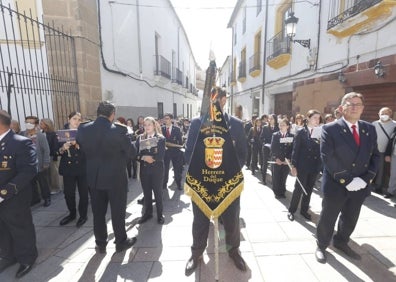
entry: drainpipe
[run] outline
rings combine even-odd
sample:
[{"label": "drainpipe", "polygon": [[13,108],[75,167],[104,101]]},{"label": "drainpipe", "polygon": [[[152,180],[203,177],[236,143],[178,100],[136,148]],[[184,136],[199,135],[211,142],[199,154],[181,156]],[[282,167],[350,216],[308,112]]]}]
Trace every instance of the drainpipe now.
[{"label": "drainpipe", "polygon": [[137,22],[137,29],[138,45],[138,49],[139,63],[139,67],[140,79],[142,79],[142,72],[143,74],[142,67],[142,61],[141,46],[141,42],[140,25],[140,21],[139,4],[139,0],[136,0],[136,4]]},{"label": "drainpipe", "polygon": [[263,59],[263,74],[262,79],[263,77],[262,86],[262,99],[263,111],[264,113],[264,108],[265,92],[266,74],[266,67],[267,41],[268,20],[268,14],[269,0],[266,0],[266,6],[265,19],[264,40]]}]

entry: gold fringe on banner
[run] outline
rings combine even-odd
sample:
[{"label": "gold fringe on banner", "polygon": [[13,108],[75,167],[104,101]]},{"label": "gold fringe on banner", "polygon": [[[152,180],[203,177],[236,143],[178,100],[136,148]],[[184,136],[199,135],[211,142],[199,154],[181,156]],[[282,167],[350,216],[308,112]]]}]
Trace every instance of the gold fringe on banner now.
[{"label": "gold fringe on banner", "polygon": [[[218,218],[228,207],[238,197],[239,197],[244,188],[244,184],[243,175],[241,171],[233,177],[233,178],[229,180],[219,189],[217,194],[209,194],[208,189],[204,187],[200,181],[194,178],[189,174],[186,175],[186,182],[184,185],[184,190],[186,195],[190,196],[192,200],[209,219],[214,218]],[[220,203],[214,211],[208,206],[207,202],[213,202]]]}]

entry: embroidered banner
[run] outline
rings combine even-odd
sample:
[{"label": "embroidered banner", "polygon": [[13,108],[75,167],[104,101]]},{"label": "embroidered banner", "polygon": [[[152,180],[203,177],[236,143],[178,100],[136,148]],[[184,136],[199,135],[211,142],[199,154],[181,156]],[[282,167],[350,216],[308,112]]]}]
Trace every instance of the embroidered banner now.
[{"label": "embroidered banner", "polygon": [[192,155],[190,165],[186,177],[186,182],[184,188],[187,195],[191,196],[192,201],[196,204],[209,219],[219,217],[224,211],[242,192],[244,179],[239,164],[237,156],[229,130],[227,123],[217,101],[213,97],[210,112],[202,118],[202,123]]}]

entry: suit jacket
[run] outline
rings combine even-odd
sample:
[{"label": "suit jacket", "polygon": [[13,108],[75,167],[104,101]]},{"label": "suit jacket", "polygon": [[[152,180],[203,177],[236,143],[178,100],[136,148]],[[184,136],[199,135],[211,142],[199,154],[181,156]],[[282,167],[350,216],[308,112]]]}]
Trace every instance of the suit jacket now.
[{"label": "suit jacket", "polygon": [[[272,137],[271,146],[271,156],[272,160],[280,159],[281,161],[285,161],[285,158],[289,159],[290,161],[293,147],[293,140],[292,142],[284,143],[280,143],[282,135],[283,134],[279,131],[274,133],[273,133]],[[285,136],[286,137],[294,139],[294,135],[288,132],[287,132]]]},{"label": "suit jacket", "polygon": [[[379,161],[379,154],[377,146],[377,136],[375,128],[372,124],[364,121],[358,121],[360,141],[360,147],[356,144],[350,129],[342,118],[336,121],[323,126],[322,131],[320,150],[321,156],[323,162],[324,168],[322,187],[324,194],[328,194],[337,189],[346,189],[346,186],[352,181],[354,177],[360,177],[369,185],[376,175]],[[367,187],[365,193],[371,193]]]},{"label": "suit jacket", "polygon": [[320,143],[318,139],[310,137],[310,133],[307,127],[303,127],[297,131],[293,144],[293,148],[291,158],[291,164],[297,168],[298,173],[302,172],[317,173],[321,170],[322,165],[320,155]]},{"label": "suit jacket", "polygon": [[[230,116],[226,113],[224,113],[224,117],[228,125],[230,134],[236,151],[239,162],[240,168],[242,168],[246,162],[247,150],[247,141],[242,121],[232,116]],[[189,132],[186,143],[185,154],[185,159],[188,164],[191,158],[192,154],[198,135],[201,125],[201,117],[196,118],[192,119]]]},{"label": "suit jacket", "polygon": [[31,181],[37,173],[37,163],[36,150],[32,140],[17,134],[16,135],[11,129],[0,142],[0,158],[1,162],[0,171],[0,195],[4,200],[0,205],[0,209],[6,205],[10,205],[18,200],[18,195],[24,193],[31,193]]},{"label": "suit jacket", "polygon": [[[172,125],[172,129],[169,137],[167,137],[166,130],[166,126],[162,126],[162,134],[165,138],[165,140],[166,142],[175,144],[179,145],[183,145],[182,134],[181,130],[179,127]],[[175,147],[168,147],[167,150],[173,151],[180,152],[180,149]]]},{"label": "suit jacket", "polygon": [[267,125],[263,126],[261,131],[260,138],[262,144],[271,144],[273,132],[274,133],[280,130],[278,126],[273,127],[275,128],[273,129],[272,130],[270,125]]},{"label": "suit jacket", "polygon": [[86,168],[88,185],[91,189],[108,190],[114,188],[127,188],[127,173],[126,169],[127,161],[131,153],[134,148],[127,135],[127,130],[126,126],[113,124],[107,118],[99,116],[95,121],[80,125],[77,133],[76,140],[86,157]]}]

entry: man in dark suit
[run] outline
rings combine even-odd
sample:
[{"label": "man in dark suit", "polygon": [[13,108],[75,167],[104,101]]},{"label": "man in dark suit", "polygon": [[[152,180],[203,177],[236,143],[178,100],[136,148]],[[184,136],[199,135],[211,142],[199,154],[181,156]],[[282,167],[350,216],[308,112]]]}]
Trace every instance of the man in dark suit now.
[{"label": "man in dark suit", "polygon": [[127,187],[128,183],[126,165],[132,149],[132,145],[127,135],[127,130],[126,126],[113,124],[115,113],[115,106],[105,100],[99,104],[97,111],[97,118],[95,121],[80,125],[76,138],[81,150],[85,153],[86,159],[87,180],[91,195],[91,202],[94,220],[94,233],[98,252],[105,253],[108,238],[106,220],[105,218],[108,204],[110,203],[112,224],[115,237],[116,251],[119,252],[131,247],[136,242],[136,238],[127,238],[125,223],[127,191]]},{"label": "man in dark suit", "polygon": [[164,121],[165,125],[162,128],[162,133],[165,138],[166,146],[166,150],[164,160],[164,171],[163,188],[166,190],[169,176],[169,170],[170,162],[172,159],[172,164],[174,171],[174,175],[178,190],[182,190],[181,186],[181,182],[183,166],[183,154],[180,150],[183,144],[182,135],[180,128],[172,124],[173,120],[173,115],[169,113],[164,115]]},{"label": "man in dark suit", "polygon": [[[226,209],[220,217],[224,225],[227,250],[236,267],[242,271],[246,271],[246,265],[239,252],[240,240],[240,227],[239,223],[240,205],[240,199],[238,196]],[[192,202],[193,212],[193,225],[192,229],[193,239],[193,244],[191,248],[192,254],[186,265],[185,272],[187,276],[191,275],[195,270],[202,260],[202,255],[207,245],[207,241],[210,221],[207,217],[194,202]],[[246,160],[247,150],[247,141],[242,122],[236,118],[224,113],[224,118],[228,126],[229,130],[238,158],[240,169],[244,166]],[[186,144],[185,157],[186,162],[190,163],[195,143],[197,139],[201,125],[201,118],[195,118],[192,120]],[[222,110],[226,102],[226,92],[222,90],[218,92],[217,98]]]},{"label": "man in dark suit", "polygon": [[36,150],[31,139],[16,134],[10,129],[11,117],[6,111],[0,110],[0,158],[1,162],[0,173],[0,272],[17,262],[21,264],[15,276],[20,278],[30,271],[38,255],[36,245],[36,236],[31,213],[30,206],[32,195],[32,188],[31,183],[37,172],[37,163]]},{"label": "man in dark suit", "polygon": [[317,227],[317,248],[315,255],[318,262],[326,263],[326,249],[330,243],[334,230],[335,223],[340,213],[337,231],[333,238],[333,246],[354,259],[360,259],[360,255],[348,246],[348,242],[358,220],[362,204],[367,196],[370,195],[369,184],[373,181],[378,167],[379,157],[377,146],[377,134],[373,125],[359,119],[364,109],[364,100],[362,94],[351,92],[343,96],[339,109],[344,116],[336,121],[323,126],[320,151],[324,167],[322,183],[323,196],[322,209]]}]

